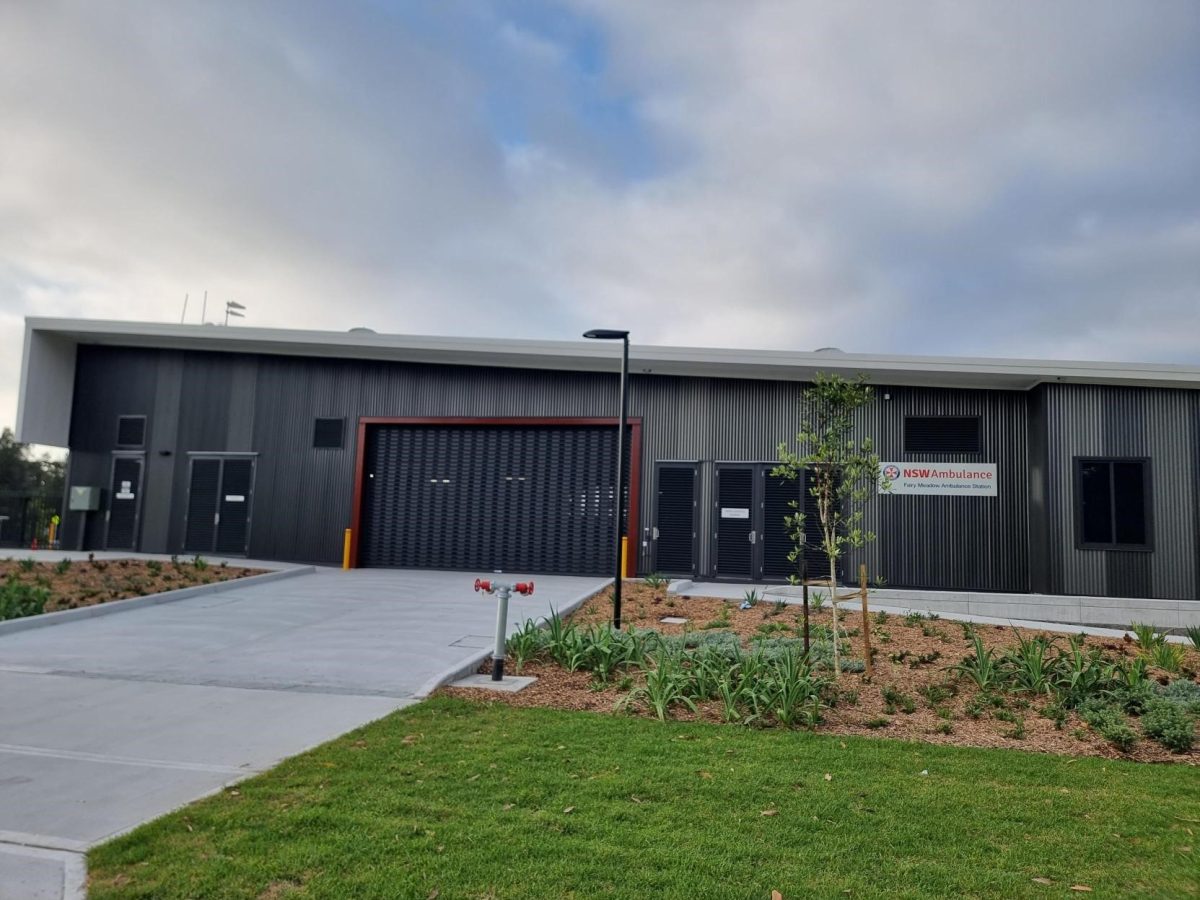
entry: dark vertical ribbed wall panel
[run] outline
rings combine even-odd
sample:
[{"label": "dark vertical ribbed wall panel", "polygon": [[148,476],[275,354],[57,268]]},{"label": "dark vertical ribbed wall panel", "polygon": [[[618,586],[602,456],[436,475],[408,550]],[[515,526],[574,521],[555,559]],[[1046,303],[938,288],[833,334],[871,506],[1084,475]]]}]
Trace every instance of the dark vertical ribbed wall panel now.
[{"label": "dark vertical ribbed wall panel", "polygon": [[[1198,449],[1192,426],[1198,412],[1195,392],[1086,385],[1046,385],[1044,390],[1049,472],[1047,509],[1048,513],[1049,589],[1056,593],[1122,597],[1197,598],[1197,480]],[[1148,457],[1150,461],[1153,543],[1152,552],[1077,549],[1074,461],[1078,456]]]},{"label": "dark vertical ribbed wall panel", "polygon": [[[1021,392],[935,389],[877,386],[875,402],[859,417],[860,434],[871,436],[881,460],[907,462],[996,463],[998,497],[953,497],[918,495],[873,495],[867,505],[866,526],[877,534],[877,541],[847,557],[843,577],[855,581],[858,564],[865,561],[871,578],[882,577],[889,586],[1022,592],[1029,589],[1028,518],[1028,396]],[[982,428],[980,453],[905,453],[904,448],[904,421],[907,416],[945,416],[980,416]]]},{"label": "dark vertical ribbed wall panel", "polygon": [[[992,462],[998,465],[998,498],[876,497],[869,503],[867,526],[880,535],[875,545],[845,561],[851,578],[860,559],[892,586],[1021,591],[1034,586],[1062,593],[1195,597],[1200,556],[1196,505],[1200,394],[1184,391],[1049,385],[1027,392],[880,387],[877,401],[861,420],[861,431],[874,437],[881,457],[902,461]],[[175,457],[152,481],[157,495],[167,474],[173,479],[168,549],[181,547],[190,451],[251,450],[257,454],[250,556],[337,563],[351,509],[359,416],[612,417],[617,403],[617,374],[606,374],[91,347],[80,347],[72,430],[72,482],[107,472],[119,414],[146,414],[155,452],[170,449]],[[779,442],[791,440],[800,424],[801,383],[665,376],[633,372],[629,414],[643,418],[641,518],[630,526],[644,572],[649,564],[656,460],[698,460],[698,570],[702,576],[712,573],[714,462],[775,460]],[[1080,454],[1146,455],[1153,461],[1155,551],[1141,556],[1074,549],[1073,458]],[[983,452],[959,456],[903,453],[904,416],[977,415],[982,419]],[[345,417],[348,431],[342,448],[314,448],[313,425],[317,417]],[[178,407],[178,423],[165,429],[154,418]],[[175,383],[156,389],[155,375]]]}]

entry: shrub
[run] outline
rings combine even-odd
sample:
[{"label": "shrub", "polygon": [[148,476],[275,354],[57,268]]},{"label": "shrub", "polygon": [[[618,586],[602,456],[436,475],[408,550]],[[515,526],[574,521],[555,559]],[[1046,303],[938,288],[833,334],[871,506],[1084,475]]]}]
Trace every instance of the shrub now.
[{"label": "shrub", "polygon": [[881,689],[881,696],[885,703],[885,711],[891,716],[898,710],[910,715],[916,711],[916,703],[912,697],[890,686]]},{"label": "shrub", "polygon": [[146,563],[147,570],[152,574],[156,576],[161,575],[163,568],[162,563],[157,560],[151,560]]},{"label": "shrub", "polygon": [[891,719],[884,717],[875,717],[868,720],[864,723],[867,728],[872,729],[877,729],[885,727],[891,724]]},{"label": "shrub", "polygon": [[1152,646],[1147,655],[1153,665],[1167,672],[1174,674],[1179,672],[1182,667],[1187,655],[1187,651],[1183,645],[1165,642]]},{"label": "shrub", "polygon": [[199,572],[205,570],[209,567],[209,563],[205,560],[200,555],[196,555],[192,561],[192,565],[195,570]]},{"label": "shrub", "polygon": [[1068,716],[1067,708],[1062,703],[1055,701],[1045,706],[1042,710],[1042,715],[1053,722],[1056,729],[1061,731],[1064,727]]},{"label": "shrub", "polygon": [[537,656],[544,649],[544,633],[532,619],[527,619],[506,642],[506,654],[513,662],[514,671],[519,674],[526,663]]},{"label": "shrub", "polygon": [[742,609],[749,609],[758,605],[761,599],[757,590],[753,589],[749,589],[743,592],[743,598],[741,606]]},{"label": "shrub", "polygon": [[928,684],[919,689],[919,691],[926,703],[931,709],[936,707],[943,702],[955,695],[956,691],[951,684]]},{"label": "shrub", "polygon": [[645,585],[655,590],[658,590],[667,584],[667,578],[660,573],[651,573],[644,577],[643,581]]},{"label": "shrub", "polygon": [[727,629],[732,625],[732,621],[730,617],[730,608],[723,603],[716,618],[706,623],[701,627],[706,630],[717,629]]},{"label": "shrub", "polygon": [[999,668],[994,658],[994,651],[990,649],[985,649],[981,638],[977,634],[974,639],[974,654],[963,659],[961,663],[951,667],[951,670],[972,680],[981,692],[987,692],[998,684],[1000,676]]},{"label": "shrub", "polygon": [[1041,634],[1028,639],[1017,631],[1018,645],[1005,653],[1001,660],[1001,667],[1013,690],[1035,694],[1047,694],[1051,692],[1053,681],[1053,663],[1048,653],[1054,642]]},{"label": "shrub", "polygon": [[1111,687],[1114,677],[1113,669],[1105,661],[1101,650],[1097,648],[1085,651],[1082,636],[1073,636],[1069,642],[1069,647],[1054,659],[1052,669],[1053,689],[1060,703],[1068,708],[1074,708],[1090,697],[1097,696]]},{"label": "shrub", "polygon": [[32,558],[24,558],[19,561],[18,564],[21,571],[26,572],[32,572],[36,567],[36,561]]},{"label": "shrub", "polygon": [[1151,703],[1142,717],[1142,729],[1145,734],[1173,752],[1184,753],[1191,749],[1195,741],[1195,720],[1183,707],[1177,704],[1157,699]]},{"label": "shrub", "polygon": [[766,683],[768,710],[780,724],[788,728],[802,722],[811,727],[820,722],[820,696],[826,681],[813,673],[813,667],[804,657],[803,652],[794,648],[789,652],[778,655],[770,669],[770,675]]},{"label": "shrub", "polygon": [[1140,651],[1147,654],[1155,647],[1165,643],[1165,634],[1159,633],[1153,625],[1142,623],[1132,623],[1130,629],[1134,635]]},{"label": "shrub", "polygon": [[1185,633],[1192,645],[1193,649],[1200,650],[1200,626],[1190,626],[1185,629]]},{"label": "shrub", "polygon": [[1200,685],[1184,679],[1177,679],[1164,687],[1157,687],[1153,692],[1159,697],[1165,701],[1181,706],[1190,714],[1194,716],[1200,716]]},{"label": "shrub", "polygon": [[24,583],[11,576],[0,588],[0,620],[12,619],[41,614],[50,598],[50,592],[46,588]]},{"label": "shrub", "polygon": [[660,721],[665,721],[670,708],[676,705],[685,705],[694,712],[697,707],[687,693],[689,678],[683,666],[682,653],[663,648],[654,658],[655,663],[646,673],[645,683],[632,691],[618,702],[618,706],[625,708],[637,702],[644,702],[655,714]]},{"label": "shrub", "polygon": [[73,561],[69,558],[65,558],[55,565],[55,572],[60,575],[65,575],[70,569]]},{"label": "shrub", "polygon": [[1108,704],[1097,698],[1093,698],[1084,702],[1079,709],[1081,717],[1103,737],[1123,752],[1129,752],[1137,741],[1137,736],[1121,709]]}]

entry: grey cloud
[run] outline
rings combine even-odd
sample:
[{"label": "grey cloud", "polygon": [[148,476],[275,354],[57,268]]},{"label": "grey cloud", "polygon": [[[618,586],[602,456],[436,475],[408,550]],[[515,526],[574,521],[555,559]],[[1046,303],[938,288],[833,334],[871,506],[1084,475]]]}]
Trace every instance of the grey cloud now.
[{"label": "grey cloud", "polygon": [[[657,3],[580,0],[572,7],[605,41],[608,66],[585,81],[601,99],[630,98],[629,124],[605,133],[578,105],[570,47],[499,5],[438,5],[425,29],[376,7],[294,3],[37,3],[0,6],[0,423],[13,418],[20,315],[55,314],[175,320],[185,291],[245,302],[254,324],[567,337],[590,325],[620,324],[644,342],[811,348],[831,343],[858,350],[1198,360],[1200,353],[1182,336],[1200,327],[1196,234],[1200,217],[1200,18],[1190,2],[1128,3]],[[929,328],[930,321],[983,321],[983,328]],[[623,143],[650,157],[648,165],[628,167]]]}]

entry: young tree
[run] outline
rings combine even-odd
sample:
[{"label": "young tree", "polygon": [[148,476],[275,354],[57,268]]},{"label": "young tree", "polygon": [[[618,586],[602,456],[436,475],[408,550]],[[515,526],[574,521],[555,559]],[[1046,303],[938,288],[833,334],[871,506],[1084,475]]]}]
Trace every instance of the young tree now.
[{"label": "young tree", "polygon": [[11,428],[0,429],[0,491],[19,493],[41,493],[58,496],[63,492],[64,462],[50,459],[47,455],[35,459],[30,451],[30,445],[17,442]]},{"label": "young tree", "polygon": [[[879,459],[869,438],[857,440],[854,434],[855,414],[872,402],[873,392],[864,375],[850,381],[837,374],[818,373],[813,384],[802,393],[802,425],[795,439],[796,449],[792,451],[784,441],[778,446],[779,464],[773,470],[774,475],[804,482],[805,472],[811,472],[810,493],[815,501],[821,536],[821,548],[828,560],[833,626],[833,661],[835,678],[841,678],[838,634],[837,579],[838,561],[847,549],[862,547],[876,536],[863,528],[864,508],[868,497],[881,483]],[[796,545],[789,557],[794,562],[803,560],[806,515],[802,504],[792,500],[794,512],[785,519]]]}]

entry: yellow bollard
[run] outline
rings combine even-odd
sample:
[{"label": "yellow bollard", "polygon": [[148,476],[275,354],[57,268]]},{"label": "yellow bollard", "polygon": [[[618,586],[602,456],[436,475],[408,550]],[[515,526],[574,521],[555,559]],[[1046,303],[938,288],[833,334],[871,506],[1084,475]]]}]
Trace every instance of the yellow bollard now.
[{"label": "yellow bollard", "polygon": [[352,529],[346,528],[344,534],[343,563],[342,569],[347,571],[350,567],[351,553],[351,547]]},{"label": "yellow bollard", "polygon": [[621,572],[623,577],[629,577],[628,566],[628,537],[624,535],[621,539]]}]

